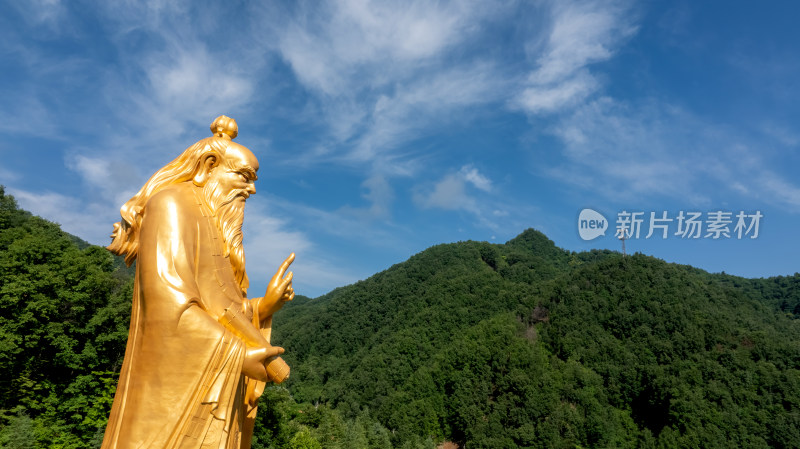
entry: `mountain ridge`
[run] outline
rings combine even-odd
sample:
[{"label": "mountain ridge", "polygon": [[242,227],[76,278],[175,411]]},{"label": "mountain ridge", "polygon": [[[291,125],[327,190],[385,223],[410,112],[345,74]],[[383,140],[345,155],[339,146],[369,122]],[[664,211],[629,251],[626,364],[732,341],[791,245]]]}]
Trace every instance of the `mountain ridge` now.
[{"label": "mountain ridge", "polygon": [[[733,381],[764,360],[785,371],[782,383],[790,390],[800,367],[800,322],[761,294],[768,289],[783,301],[798,294],[792,277],[780,289],[770,288],[773,278],[749,280],[670,263],[640,253],[625,257],[613,251],[570,252],[559,248],[542,233],[529,229],[504,244],[468,241],[433,246],[373,276],[304,303],[302,313],[288,305],[276,318],[275,341],[288,349],[285,357],[296,370],[288,385],[297,403],[325,404],[353,418],[366,409],[402,443],[421,434],[439,442],[448,439],[469,447],[548,447],[571,444],[626,447],[683,444],[702,438],[717,438],[721,428],[755,447],[800,441],[790,433],[785,441],[775,438],[800,419],[796,394],[784,392],[795,403],[787,410],[771,409],[775,419],[760,419],[757,424],[770,432],[744,432],[736,429],[746,424],[747,388]],[[697,418],[695,410],[707,411],[714,402],[703,389],[692,399],[681,372],[696,372],[693,363],[704,365],[728,396],[730,416],[714,420]],[[460,383],[496,390],[514,405],[499,409],[495,399],[471,401]],[[493,329],[520,359],[499,360],[484,341],[494,342]],[[514,374],[525,381],[510,386],[506,377],[493,375],[486,367]],[[554,430],[550,421],[554,413],[560,416],[560,430]],[[541,395],[530,391],[529,385],[544,382]],[[560,407],[565,402],[581,412],[580,417]],[[516,420],[515,414],[528,409],[528,420]],[[681,419],[696,418],[700,424],[689,427]],[[476,359],[463,352],[468,348],[483,356]],[[739,365],[720,363],[719,358],[738,360]],[[534,412],[522,396],[539,405]],[[521,363],[528,368],[520,372],[514,363]],[[680,365],[683,359],[694,360],[688,366]],[[570,394],[572,384],[583,386]],[[457,359],[472,360],[466,366]],[[535,368],[544,364],[550,371]]]}]

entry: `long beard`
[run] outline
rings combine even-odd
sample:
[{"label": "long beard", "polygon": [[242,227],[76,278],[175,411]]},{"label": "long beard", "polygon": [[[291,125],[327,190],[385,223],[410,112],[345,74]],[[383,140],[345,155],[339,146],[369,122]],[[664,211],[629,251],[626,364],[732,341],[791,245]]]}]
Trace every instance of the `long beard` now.
[{"label": "long beard", "polygon": [[210,181],[203,188],[204,195],[214,214],[214,220],[222,236],[224,244],[224,256],[228,257],[233,269],[235,278],[244,295],[250,283],[245,270],[245,257],[243,245],[243,233],[242,229],[244,217],[245,198],[239,190],[232,191],[226,196],[220,191],[218,183]]}]

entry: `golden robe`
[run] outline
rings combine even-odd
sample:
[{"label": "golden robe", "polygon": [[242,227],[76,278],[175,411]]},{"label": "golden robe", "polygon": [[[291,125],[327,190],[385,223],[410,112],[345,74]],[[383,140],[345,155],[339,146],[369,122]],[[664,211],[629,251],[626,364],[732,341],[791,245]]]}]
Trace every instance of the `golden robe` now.
[{"label": "golden robe", "polygon": [[246,345],[218,322],[225,308],[233,306],[246,317],[252,317],[253,311],[234,278],[232,266],[223,253],[222,238],[202,198],[202,190],[187,182],[165,188],[147,201],[141,224],[130,330],[124,361],[102,447],[106,449],[223,448],[230,449],[249,448],[257,396],[265,385],[241,374]]}]

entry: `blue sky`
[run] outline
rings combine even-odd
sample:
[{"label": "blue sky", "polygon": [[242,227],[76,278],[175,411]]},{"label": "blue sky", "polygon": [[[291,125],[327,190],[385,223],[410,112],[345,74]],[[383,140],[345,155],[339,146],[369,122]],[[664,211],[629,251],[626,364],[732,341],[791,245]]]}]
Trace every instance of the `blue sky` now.
[{"label": "blue sky", "polygon": [[[620,211],[665,212],[674,219],[680,211],[762,213],[758,238],[681,239],[673,221],[669,238],[629,239],[626,248],[675,262],[751,277],[793,274],[800,270],[800,127],[800,28],[797,2],[692,1],[541,1],[279,2],[79,1],[38,0],[5,3],[0,21],[0,127],[1,181],[23,206],[92,243],[105,245],[121,205],[158,169],[194,142],[209,135],[208,126],[219,113],[236,118],[241,133],[236,140],[252,149],[262,163],[257,195],[248,200],[245,240],[252,295],[257,295],[282,259],[295,250],[295,290],[310,297],[369,276],[434,244],[464,240],[506,241],[531,226],[568,250],[621,249],[612,232]],[[578,235],[578,215],[584,207],[600,211],[611,223],[611,232],[590,242]]]}]

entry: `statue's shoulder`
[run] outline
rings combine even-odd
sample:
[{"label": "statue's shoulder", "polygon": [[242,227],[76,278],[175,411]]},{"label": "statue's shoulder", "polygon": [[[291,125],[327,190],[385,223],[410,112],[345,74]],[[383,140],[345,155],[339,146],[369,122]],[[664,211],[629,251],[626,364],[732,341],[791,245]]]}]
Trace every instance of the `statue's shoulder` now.
[{"label": "statue's shoulder", "polygon": [[167,211],[167,210],[187,212],[198,210],[197,201],[192,191],[193,185],[190,183],[179,183],[181,184],[172,185],[164,188],[152,196],[147,202],[145,208],[145,213],[151,212],[156,210]]}]

